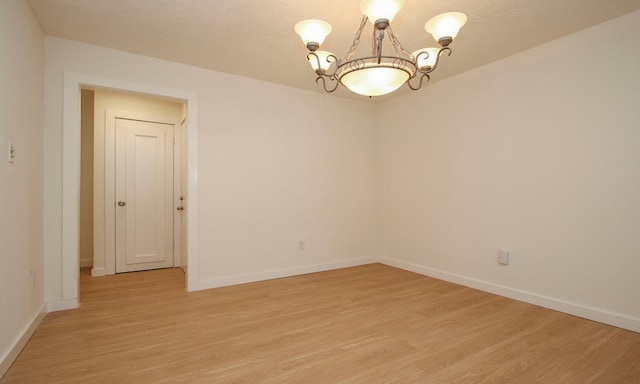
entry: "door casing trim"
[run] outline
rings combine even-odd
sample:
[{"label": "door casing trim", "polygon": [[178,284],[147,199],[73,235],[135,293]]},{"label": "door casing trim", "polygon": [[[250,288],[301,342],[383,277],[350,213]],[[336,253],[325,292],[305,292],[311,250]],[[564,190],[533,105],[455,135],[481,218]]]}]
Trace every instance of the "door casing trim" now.
[{"label": "door casing trim", "polygon": [[[187,253],[189,266],[186,281],[187,290],[198,282],[198,194],[198,98],[196,93],[128,81],[72,72],[65,72],[63,88],[62,145],[62,171],[61,264],[62,301],[79,300],[79,242],[80,186],[80,88],[85,87],[122,91],[167,98],[187,104],[187,153],[185,157],[187,162],[187,205],[184,210],[188,212],[187,221]],[[54,276],[48,276],[53,280],[59,280]]]}]

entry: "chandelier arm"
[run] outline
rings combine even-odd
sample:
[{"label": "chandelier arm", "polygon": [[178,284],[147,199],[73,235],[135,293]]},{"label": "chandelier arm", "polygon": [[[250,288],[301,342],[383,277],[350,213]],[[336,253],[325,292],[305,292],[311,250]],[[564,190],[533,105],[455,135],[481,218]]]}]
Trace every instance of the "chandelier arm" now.
[{"label": "chandelier arm", "polygon": [[334,77],[337,71],[341,65],[341,61],[334,55],[332,54],[327,56],[327,62],[330,62],[329,59],[332,58],[335,65],[332,73],[324,75],[330,77]]},{"label": "chandelier arm", "polygon": [[[330,93],[334,92],[338,87],[340,83],[336,81],[334,76],[319,75],[316,79],[316,83],[318,83],[320,79],[321,80],[323,88],[325,92]],[[326,82],[325,78],[329,78],[331,81],[335,81],[335,86],[332,88],[327,88]]]},{"label": "chandelier arm", "polygon": [[[331,54],[326,57],[326,61],[329,63],[336,63],[336,65],[332,73],[327,74],[325,71],[319,70],[321,69],[316,70],[316,74],[319,76],[332,77],[334,76],[340,64],[340,62],[336,57],[335,55]],[[307,61],[312,56],[314,57],[317,63],[318,67],[318,68],[322,68],[320,57],[314,52],[309,52],[307,55]]]},{"label": "chandelier arm", "polygon": [[344,62],[349,61],[351,57],[356,50],[359,44],[361,38],[361,34],[369,18],[365,15],[362,20],[359,28],[357,31],[351,46],[348,51],[345,55],[342,60]]},{"label": "chandelier arm", "polygon": [[412,90],[416,91],[422,88],[424,78],[426,78],[428,82],[430,80],[430,76],[426,73],[423,73],[421,77],[420,75],[420,80],[417,87],[415,87],[411,84],[411,80],[414,78],[408,80],[406,83],[408,87]]},{"label": "chandelier arm", "polygon": [[322,68],[322,67],[319,56],[314,52],[310,52],[307,54],[307,58],[308,62],[309,60],[312,55],[315,59],[317,63],[317,68]]},{"label": "chandelier arm", "polygon": [[430,68],[424,71],[423,71],[418,68],[419,73],[427,74],[433,72],[437,67],[439,63],[440,59],[441,56],[444,51],[447,51],[447,56],[451,56],[452,50],[448,47],[443,47],[438,51],[434,65]]}]

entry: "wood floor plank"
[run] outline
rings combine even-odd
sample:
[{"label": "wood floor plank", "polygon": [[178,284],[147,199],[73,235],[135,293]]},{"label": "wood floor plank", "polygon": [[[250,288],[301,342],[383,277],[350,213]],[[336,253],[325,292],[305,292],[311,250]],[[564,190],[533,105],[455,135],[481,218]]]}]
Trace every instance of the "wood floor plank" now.
[{"label": "wood floor plank", "polygon": [[184,291],[184,275],[178,268],[93,278],[85,270],[81,274],[81,305],[79,309],[48,314],[21,354],[2,380],[1,384],[30,383],[191,383],[261,383],[265,384],[288,383],[381,383],[640,383],[640,334],[620,329],[379,264],[364,266],[189,293]]}]

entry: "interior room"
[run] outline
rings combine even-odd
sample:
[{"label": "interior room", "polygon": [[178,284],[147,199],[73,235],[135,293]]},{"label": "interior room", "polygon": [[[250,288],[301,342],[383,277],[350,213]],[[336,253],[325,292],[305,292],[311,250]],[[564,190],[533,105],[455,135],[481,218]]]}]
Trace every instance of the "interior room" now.
[{"label": "interior room", "polygon": [[[353,0],[328,4],[306,1],[0,0],[1,99],[0,104],[0,383],[137,382],[315,382],[322,383],[559,382],[640,383],[640,109],[640,2],[636,0],[498,1],[381,1],[401,5],[393,16],[375,17],[366,6],[380,0]],[[372,73],[381,66],[402,77],[397,89],[356,92],[353,74]],[[450,12],[465,14],[459,32],[438,34],[428,27],[431,18]],[[308,41],[298,35],[301,20],[322,20],[329,34]],[[129,252],[145,253],[143,242],[157,246],[163,259],[129,260]],[[131,212],[155,214],[136,223]]]}]

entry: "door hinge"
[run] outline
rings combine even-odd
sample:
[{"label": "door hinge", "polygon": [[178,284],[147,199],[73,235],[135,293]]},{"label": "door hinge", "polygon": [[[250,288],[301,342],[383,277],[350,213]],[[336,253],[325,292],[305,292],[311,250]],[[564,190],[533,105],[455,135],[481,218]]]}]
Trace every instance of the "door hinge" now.
[{"label": "door hinge", "polygon": [[175,251],[175,240],[173,240],[173,248]]},{"label": "door hinge", "polygon": [[173,139],[173,143],[175,146],[176,141],[175,136]]}]

